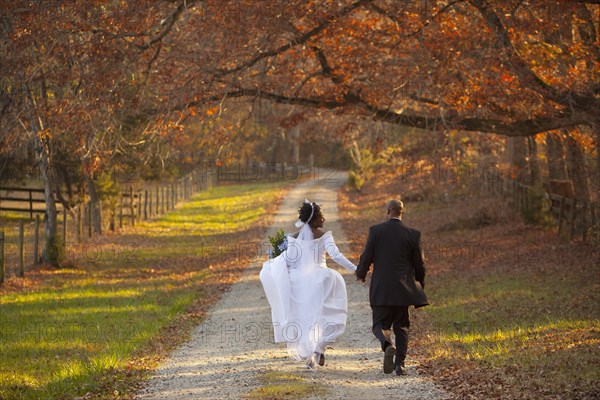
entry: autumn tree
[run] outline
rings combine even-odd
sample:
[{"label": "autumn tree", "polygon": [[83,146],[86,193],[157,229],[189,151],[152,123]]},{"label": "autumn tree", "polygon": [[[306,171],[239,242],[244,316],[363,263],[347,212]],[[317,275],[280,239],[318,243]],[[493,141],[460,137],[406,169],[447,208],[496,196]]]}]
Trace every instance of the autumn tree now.
[{"label": "autumn tree", "polygon": [[[96,172],[105,164],[123,139],[120,132],[126,118],[137,113],[137,107],[144,97],[139,90],[147,73],[148,61],[131,48],[136,46],[127,40],[117,40],[105,31],[105,27],[115,27],[122,31],[139,30],[154,23],[151,13],[143,13],[160,7],[159,2],[137,2],[135,7],[123,2],[111,1],[48,2],[40,1],[1,2],[0,9],[2,21],[2,45],[0,52],[1,85],[4,104],[8,104],[8,112],[2,112],[2,122],[7,128],[6,135],[29,138],[35,150],[36,163],[44,183],[46,206],[46,241],[43,255],[51,264],[58,265],[61,244],[57,234],[56,198],[59,194],[59,186],[61,169],[82,177],[91,185]],[[144,37],[152,37],[153,32],[143,32]]]},{"label": "autumn tree", "polygon": [[[574,141],[566,142],[574,158],[581,157],[576,148],[595,146],[600,166],[600,51],[598,38],[600,7],[597,1],[553,0],[520,1],[452,0],[401,2],[390,0],[271,0],[258,3],[248,0],[145,0],[137,2],[83,0],[76,2],[19,1],[2,4],[1,99],[3,124],[11,124],[10,132],[24,132],[35,144],[38,166],[45,182],[48,216],[47,236],[52,243],[56,227],[54,199],[57,184],[55,162],[57,143],[80,166],[82,176],[93,182],[94,174],[112,161],[139,165],[150,161],[149,151],[202,142],[205,134],[228,141],[229,131],[198,131],[197,135],[180,134],[189,116],[221,115],[230,101],[262,100],[314,109],[424,129],[424,136],[436,131],[462,130],[525,138],[558,130],[570,131]],[[575,132],[582,127],[593,130],[595,142],[585,141]],[[537,152],[536,142],[526,141],[530,153]]]},{"label": "autumn tree", "polygon": [[[166,109],[181,109],[234,98],[263,98],[276,102],[326,109],[336,109],[377,120],[432,130],[454,129],[514,136],[531,136],[554,130],[588,126],[595,130],[596,140],[600,134],[598,115],[600,92],[597,24],[600,7],[594,1],[522,1],[487,2],[482,0],[460,1],[405,2],[371,0],[333,2],[323,1],[272,1],[257,9],[253,1],[196,2],[190,6],[177,23],[178,29],[164,38],[152,85],[157,87]],[[574,32],[571,38],[556,37],[566,24]]]}]

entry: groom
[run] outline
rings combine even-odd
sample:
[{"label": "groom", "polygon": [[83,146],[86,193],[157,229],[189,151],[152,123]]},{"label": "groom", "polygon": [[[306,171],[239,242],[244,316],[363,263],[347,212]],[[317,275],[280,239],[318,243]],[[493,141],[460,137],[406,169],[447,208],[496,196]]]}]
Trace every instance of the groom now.
[{"label": "groom", "polygon": [[[413,304],[416,308],[429,305],[424,290],[425,269],[420,246],[420,232],[405,225],[401,220],[404,209],[402,201],[390,200],[386,206],[386,222],[370,227],[367,241],[356,272],[357,279],[364,281],[372,263],[374,264],[369,294],[373,320],[372,333],[380,340],[384,356],[383,371],[388,374],[395,370],[397,375],[406,375],[404,363],[407,352],[408,342],[409,316],[408,307]],[[395,335],[395,348],[383,332],[392,329]]]}]

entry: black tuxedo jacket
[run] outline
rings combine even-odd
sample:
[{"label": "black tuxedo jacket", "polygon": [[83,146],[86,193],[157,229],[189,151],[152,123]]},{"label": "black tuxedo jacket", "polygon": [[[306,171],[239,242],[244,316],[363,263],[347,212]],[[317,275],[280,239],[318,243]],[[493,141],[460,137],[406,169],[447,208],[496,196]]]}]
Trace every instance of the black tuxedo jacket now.
[{"label": "black tuxedo jacket", "polygon": [[424,285],[425,271],[420,243],[420,234],[418,230],[407,227],[403,222],[397,219],[389,219],[389,221],[369,227],[369,235],[356,272],[357,278],[364,280],[372,263],[373,270],[369,293],[371,306],[410,306],[421,307],[429,304],[423,289]]}]

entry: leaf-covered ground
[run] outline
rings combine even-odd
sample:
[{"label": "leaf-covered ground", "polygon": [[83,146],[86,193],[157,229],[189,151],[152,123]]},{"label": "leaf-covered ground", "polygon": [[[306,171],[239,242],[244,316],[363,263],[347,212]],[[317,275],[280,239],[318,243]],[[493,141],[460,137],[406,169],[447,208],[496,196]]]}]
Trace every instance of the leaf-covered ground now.
[{"label": "leaf-covered ground", "polygon": [[[591,399],[600,397],[600,273],[598,247],[578,241],[568,242],[558,239],[554,229],[524,224],[511,208],[509,200],[482,195],[470,195],[466,190],[451,192],[449,196],[439,196],[434,190],[428,192],[422,201],[405,202],[404,222],[421,230],[427,269],[426,290],[432,306],[413,312],[412,339],[409,352],[420,361],[422,371],[460,398],[486,399]],[[340,206],[345,230],[351,240],[354,256],[358,256],[362,249],[369,225],[383,221],[385,201],[419,191],[419,184],[380,170],[374,179],[366,184],[361,193],[350,190],[343,192]]]}]

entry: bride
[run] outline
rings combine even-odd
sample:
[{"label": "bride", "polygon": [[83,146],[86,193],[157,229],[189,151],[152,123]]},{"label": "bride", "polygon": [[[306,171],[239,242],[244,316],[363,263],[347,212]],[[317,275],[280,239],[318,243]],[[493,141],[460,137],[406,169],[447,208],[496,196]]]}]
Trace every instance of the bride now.
[{"label": "bride", "polygon": [[260,276],[267,299],[271,307],[275,342],[287,342],[288,354],[295,359],[306,360],[308,369],[316,369],[316,364],[323,366],[325,362],[324,353],[328,344],[334,342],[345,330],[347,314],[347,297],[345,283],[341,275],[337,271],[327,268],[325,258],[326,251],[336,263],[353,272],[357,269],[339,250],[330,231],[321,231],[325,219],[318,204],[305,200],[299,210],[299,220],[295,226],[301,229],[288,237],[287,249],[277,257],[264,263]]}]

